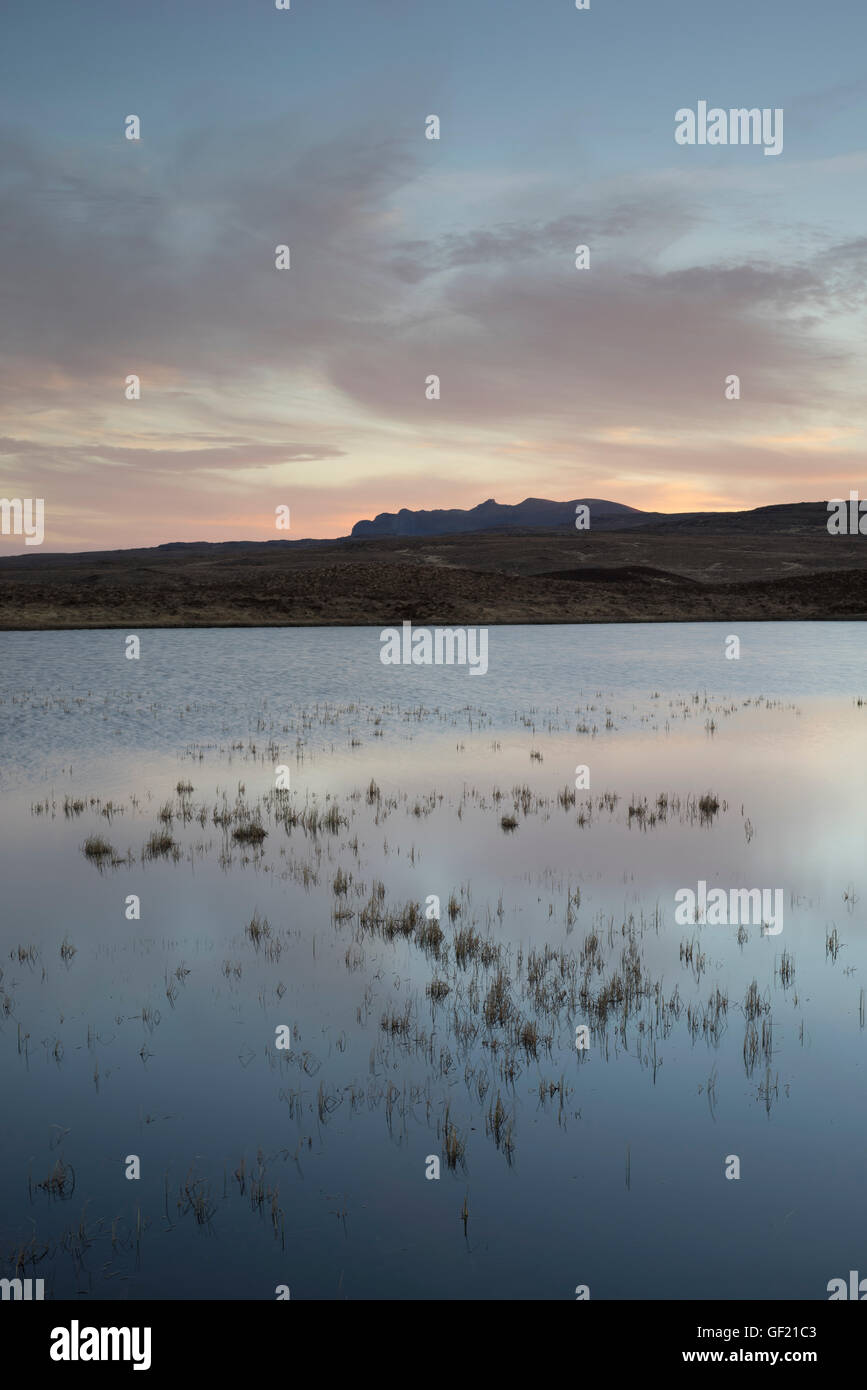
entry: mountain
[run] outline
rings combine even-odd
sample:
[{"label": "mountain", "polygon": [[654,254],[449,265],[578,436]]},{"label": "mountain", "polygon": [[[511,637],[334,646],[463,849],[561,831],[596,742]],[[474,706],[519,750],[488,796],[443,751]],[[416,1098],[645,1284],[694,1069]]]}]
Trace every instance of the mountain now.
[{"label": "mountain", "polygon": [[712,535],[739,534],[754,536],[774,534],[811,534],[826,527],[828,515],[826,502],[774,504],[738,512],[693,512],[675,513],[647,512],[603,499],[584,498],[561,502],[529,497],[517,505],[502,505],[491,499],[471,509],[426,510],[379,514],[375,519],[356,522],[348,540],[438,536],[499,531],[573,532],[576,506],[585,505],[590,508],[589,527],[590,533],[628,531],[661,534],[684,533]]},{"label": "mountain", "polygon": [[600,499],[586,498],[560,502],[537,498],[528,498],[517,505],[499,504],[492,498],[468,510],[448,509],[410,511],[405,508],[396,513],[381,513],[373,520],[361,520],[352,527],[352,538],[365,538],[395,536],[427,536],[517,528],[544,529],[574,527],[576,505],[587,505],[590,509],[590,526],[602,529],[617,529],[654,520],[659,514],[641,512],[629,506]]}]

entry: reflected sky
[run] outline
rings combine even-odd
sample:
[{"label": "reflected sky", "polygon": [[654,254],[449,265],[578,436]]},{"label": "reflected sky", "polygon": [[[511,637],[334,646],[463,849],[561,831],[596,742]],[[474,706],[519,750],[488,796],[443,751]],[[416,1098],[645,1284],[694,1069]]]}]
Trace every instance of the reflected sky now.
[{"label": "reflected sky", "polygon": [[[2,961],[0,1041],[8,1107],[17,1119],[0,1137],[0,1256],[32,1236],[48,1247],[38,1270],[51,1296],[268,1298],[285,1282],[295,1298],[569,1298],[583,1281],[593,1297],[824,1298],[827,1281],[856,1267],[863,1206],[865,722],[857,625],[743,630],[742,663],[724,661],[719,627],[492,629],[490,675],[381,667],[374,632],[144,633],[142,662],[123,662],[120,633],[2,635]],[[675,893],[699,882],[784,890],[784,932],[674,924]],[[586,1014],[550,993],[596,938],[592,1007],[631,949],[646,985],[635,1007],[615,1002],[580,1061],[573,1036]],[[437,960],[412,937],[365,930],[361,917],[379,879],[387,911],[439,896],[445,953]],[[501,966],[516,1021],[538,1025],[538,1048],[514,1046],[515,1029],[485,1020],[486,997]],[[238,798],[267,833],[261,847],[240,845],[212,814]],[[470,927],[498,953],[494,964],[457,964],[457,932]],[[88,835],[104,835],[121,863],[100,868],[81,851]],[[178,859],[142,856],[149,836],[162,825],[176,842]],[[511,1154],[491,1134],[490,1110],[499,1095],[513,1132]],[[450,1120],[464,1142],[464,1166],[448,1169],[442,1137]],[[74,1172],[74,1194],[41,1188],[59,1159]],[[87,1202],[89,1250],[63,1241]],[[749,1064],[749,988],[756,981],[758,1056]],[[710,1033],[702,1026],[716,991],[729,1002]],[[533,952],[545,959],[543,999],[531,984]],[[257,946],[245,929],[257,913],[272,933]],[[291,789],[275,797],[275,764],[289,767]],[[142,1156],[141,1182],[124,1179],[123,1159]],[[260,1150],[265,1203],[250,1200]],[[423,1177],[429,1154],[443,1158],[440,1182]],[[292,1049],[274,1048],[276,1026],[292,1027]],[[741,1156],[740,1181],[723,1178],[728,1154]],[[127,894],[141,897],[141,920],[125,920]],[[574,790],[576,765],[590,767],[590,790]],[[435,978],[450,985],[439,1004],[426,992]],[[189,1193],[204,1200],[209,1216],[199,1224]],[[696,806],[707,793],[717,808],[703,818]]]}]

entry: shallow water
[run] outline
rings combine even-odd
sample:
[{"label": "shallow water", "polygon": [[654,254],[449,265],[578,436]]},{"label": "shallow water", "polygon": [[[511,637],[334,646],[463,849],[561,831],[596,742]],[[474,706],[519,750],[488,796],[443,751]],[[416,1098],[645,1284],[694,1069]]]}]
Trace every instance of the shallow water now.
[{"label": "shallow water", "polygon": [[[0,1135],[0,1258],[45,1281],[50,1297],[272,1298],[281,1283],[297,1298],[570,1298],[585,1283],[594,1298],[820,1298],[830,1279],[862,1265],[865,1045],[864,863],[867,670],[860,624],[740,624],[741,660],[726,661],[721,624],[489,629],[489,671],[382,666],[376,629],[144,631],[141,661],[125,661],[122,632],[0,634],[2,877],[0,1028],[6,1124]],[[675,893],[698,885],[782,889],[783,930],[675,922]],[[424,906],[439,896],[441,943],[423,937]],[[90,835],[105,837],[117,862],[88,860],[81,848]],[[238,843],[233,831],[252,822],[268,832],[260,845]],[[148,859],[142,849],[159,828],[176,848]],[[575,1049],[575,1027],[591,1026],[590,1049]],[[289,768],[290,790],[275,792],[276,765]],[[589,766],[590,790],[574,789],[576,766]],[[126,1180],[125,1158],[140,1156],[141,1179]],[[740,1157],[740,1180],[725,1179],[727,1155]],[[140,921],[124,916],[129,894],[141,898]],[[425,1179],[428,1156],[440,1158],[440,1180]],[[292,1046],[276,1048],[275,1029],[286,1024]],[[477,934],[460,959],[458,932]],[[245,927],[268,919],[258,943]],[[460,1150],[449,1168],[448,1134]]]}]

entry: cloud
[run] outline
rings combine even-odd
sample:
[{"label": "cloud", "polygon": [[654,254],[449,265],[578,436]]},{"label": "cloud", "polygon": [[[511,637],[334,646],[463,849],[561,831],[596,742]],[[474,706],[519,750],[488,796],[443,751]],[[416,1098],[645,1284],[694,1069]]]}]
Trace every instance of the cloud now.
[{"label": "cloud", "polygon": [[[5,131],[0,147],[6,158],[1,190],[7,210],[0,232],[0,250],[13,289],[4,311],[4,336],[15,357],[79,380],[155,365],[187,375],[243,379],[263,366],[305,363],[327,343],[337,324],[377,315],[398,277],[377,260],[377,220],[390,194],[411,174],[409,156],[395,141],[357,137],[299,151],[284,140],[278,123],[235,132],[203,131],[181,140],[176,151],[161,163],[149,158],[146,145],[103,151],[81,169],[70,168],[64,150],[46,151]],[[290,244],[293,269],[275,270],[275,246]]]},{"label": "cloud", "polygon": [[[867,238],[832,239],[817,230],[808,254],[731,255],[719,182],[644,175],[564,191],[530,180],[523,210],[512,177],[481,206],[466,175],[467,198],[443,208],[437,200],[448,175],[428,175],[421,139],[396,138],[381,119],[355,124],[342,136],[305,138],[303,112],[281,122],[189,132],[162,153],[129,142],[84,153],[40,145],[15,130],[0,131],[0,253],[8,286],[0,351],[0,403],[7,437],[0,452],[3,487],[50,488],[69,518],[91,515],[94,537],[113,525],[120,536],[135,509],[176,538],[266,517],[273,485],[283,502],[316,484],[315,517],[323,535],[339,531],[351,505],[359,517],[403,505],[469,505],[494,492],[499,467],[517,500],[564,474],[568,496],[600,492],[585,480],[610,481],[620,500],[650,506],[649,492],[692,473],[691,488],[734,496],[730,483],[781,501],[812,474],[791,469],[791,450],[812,470],[825,442],[863,427],[859,342],[846,321],[864,307]],[[122,383],[129,372],[142,376],[143,400],[125,403]],[[733,372],[741,378],[741,401],[724,400],[724,379]],[[274,247],[290,245],[292,269],[275,270]],[[429,402],[423,389],[430,373],[441,378],[441,399]],[[590,245],[591,269],[575,270],[574,248]],[[700,248],[689,264],[672,264],[687,245]],[[660,439],[668,454],[660,480]]]},{"label": "cloud", "polygon": [[[0,477],[5,469],[11,472],[16,467],[26,468],[31,479],[39,474],[64,473],[100,468],[120,470],[133,468],[147,474],[208,472],[236,474],[243,471],[260,469],[289,462],[308,462],[342,456],[342,450],[320,444],[264,444],[257,442],[226,442],[210,446],[203,441],[198,447],[170,448],[127,447],[114,445],[72,446],[62,448],[7,437],[0,439]],[[3,463],[4,457],[12,461],[8,466]]]}]

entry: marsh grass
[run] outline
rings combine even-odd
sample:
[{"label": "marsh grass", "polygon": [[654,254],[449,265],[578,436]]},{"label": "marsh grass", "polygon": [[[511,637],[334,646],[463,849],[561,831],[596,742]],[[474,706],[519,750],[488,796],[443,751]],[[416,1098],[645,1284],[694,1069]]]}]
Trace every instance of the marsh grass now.
[{"label": "marsh grass", "polygon": [[70,1200],[75,1191],[75,1173],[71,1165],[65,1163],[62,1158],[58,1158],[48,1176],[43,1181],[36,1183],[36,1190],[44,1192],[51,1198],[59,1200]]},{"label": "marsh grass", "polygon": [[409,1038],[412,1025],[412,1002],[408,1001],[401,1012],[395,1009],[389,1009],[383,1012],[381,1019],[381,1029],[394,1037]]},{"label": "marsh grass", "polygon": [[[436,1126],[448,1167],[463,1165],[472,1145],[488,1141],[511,1163],[526,1116],[526,1096],[538,1097],[540,1111],[531,1124],[568,1126],[579,1112],[571,1095],[587,1084],[586,1064],[628,1058],[655,1079],[674,1029],[688,1045],[727,1050],[737,1068],[737,1035],[725,1039],[732,1012],[725,990],[707,983],[708,962],[697,935],[679,942],[663,913],[593,911],[598,869],[583,838],[580,859],[546,866],[544,880],[532,855],[512,868],[539,889],[538,906],[507,875],[474,903],[469,880],[452,889],[436,861],[445,810],[459,838],[484,823],[489,835],[556,818],[561,835],[589,826],[599,838],[615,821],[622,831],[676,835],[678,825],[711,827],[728,807],[715,793],[580,793],[549,778],[549,786],[464,787],[445,797],[435,790],[382,788],[366,773],[341,797],[280,789],[247,798],[244,786],[194,803],[192,782],[177,781],[178,802],[147,795],[157,822],[142,858],[181,856],[172,832],[176,825],[192,864],[209,852],[225,868],[273,872],[315,894],[315,907],[334,923],[324,947],[356,977],[358,1023],[369,1030],[369,1077],[328,1073],[311,1083],[307,1080],[323,1067],[341,1065],[331,1051],[349,1051],[344,1066],[357,1061],[358,1035],[349,1027],[316,1053],[299,1047],[279,1057],[266,1047],[269,1066],[297,1070],[297,1085],[279,1091],[299,1132],[286,1152],[296,1164],[319,1124],[323,1142],[335,1142],[342,1123],[325,1132],[331,1112],[345,1102],[347,1113],[378,1110],[402,1145],[414,1120]],[[770,989],[794,987],[794,961],[787,951],[743,993],[740,975],[734,1000],[744,999],[744,1067],[764,1070],[763,1099],[779,1094],[770,1070],[773,1047]],[[260,957],[247,959],[250,993],[265,1010],[288,989],[265,966],[298,949],[296,925],[277,931],[256,910],[242,932]],[[239,1186],[255,1212],[282,1232],[282,1210],[262,1163],[249,1175],[241,1162]],[[242,963],[225,958],[219,948],[212,961],[214,992],[240,1010]],[[205,1180],[191,1174],[179,1193],[179,1210],[193,1213],[197,1225],[208,1226],[214,1209]],[[266,767],[286,758],[284,746],[233,742],[231,753]],[[418,899],[388,896],[383,880],[370,877],[392,856],[401,856],[395,877]],[[68,799],[67,818],[124,810],[93,799]],[[189,970],[165,968],[165,993],[173,1007]],[[425,913],[427,890],[448,895],[442,923]],[[576,1020],[590,1026],[593,1055],[573,1049]],[[121,863],[107,840],[92,836],[94,861]],[[515,774],[534,779],[543,757],[534,726],[529,768]],[[582,895],[575,876],[587,885],[586,921],[573,942],[562,940],[578,924]],[[716,1063],[706,1088],[712,1118],[716,1103]],[[159,1022],[159,1011],[142,1008],[141,1019],[151,1031]],[[238,854],[233,845],[265,846],[271,854]],[[195,837],[180,830],[192,819],[211,835]],[[840,939],[829,928],[825,950],[836,959]],[[322,934],[314,929],[302,944],[322,952]],[[295,955],[280,969],[296,990]],[[380,982],[391,980],[407,993],[391,999]],[[50,1031],[48,1046],[59,1065],[63,1047]],[[469,1112],[462,1118],[453,1087],[469,1098]],[[68,964],[76,949],[65,940],[60,957]],[[195,986],[209,965],[197,954]],[[304,758],[303,730],[296,729],[298,762]],[[501,858],[508,868],[509,847],[498,842]],[[859,1000],[859,1024],[864,1028],[864,991]],[[642,941],[647,933],[657,937],[648,953]],[[626,1148],[626,1184],[631,1185],[630,1153]],[[739,808],[748,842],[753,832]],[[19,1051],[28,1042],[19,1025]]]},{"label": "marsh grass", "polygon": [[272,928],[267,918],[262,919],[257,911],[243,931],[257,950],[272,940]]},{"label": "marsh grass", "polygon": [[149,861],[161,858],[172,857],[176,862],[180,857],[181,852],[180,847],[168,831],[155,829],[151,833],[144,847],[142,854],[143,860]]},{"label": "marsh grass", "polygon": [[217,1209],[217,1205],[210,1195],[210,1186],[206,1179],[194,1177],[194,1170],[191,1169],[186,1179],[180,1186],[177,1199],[177,1211],[182,1216],[191,1211],[197,1225],[209,1227],[213,1216]]},{"label": "marsh grass", "polygon": [[484,1006],[484,1018],[489,1027],[498,1025],[505,1026],[511,1018],[513,1007],[510,991],[510,985],[507,973],[501,967],[489,987]]},{"label": "marsh grass", "polygon": [[436,959],[440,958],[442,947],[445,937],[438,920],[424,918],[415,929],[415,942],[423,951]]},{"label": "marsh grass", "polygon": [[107,861],[113,864],[122,862],[109,841],[99,835],[89,835],[84,843],[83,850],[85,857],[102,865]]},{"label": "marsh grass", "polygon": [[447,1102],[441,1128],[442,1146],[447,1167],[454,1172],[458,1167],[464,1168],[466,1156],[466,1139],[459,1131],[456,1124],[451,1119],[450,1103]]},{"label": "marsh grass", "polygon": [[268,833],[259,822],[247,822],[234,828],[232,832],[232,838],[239,843],[251,845],[261,845]]},{"label": "marsh grass", "polygon": [[514,1127],[514,1118],[503,1103],[501,1095],[498,1090],[496,1100],[489,1107],[486,1118],[486,1133],[493,1138],[496,1149],[502,1151],[511,1165],[514,1149],[513,1131]]}]

